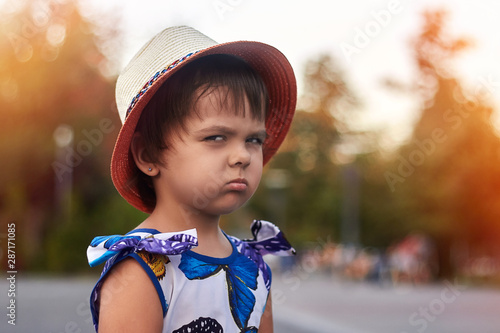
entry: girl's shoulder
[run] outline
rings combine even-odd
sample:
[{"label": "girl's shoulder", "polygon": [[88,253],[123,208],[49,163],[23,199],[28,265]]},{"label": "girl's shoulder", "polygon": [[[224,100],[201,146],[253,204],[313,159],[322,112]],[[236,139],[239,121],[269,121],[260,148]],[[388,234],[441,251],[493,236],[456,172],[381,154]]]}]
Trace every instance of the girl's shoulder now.
[{"label": "girl's shoulder", "polygon": [[198,245],[196,230],[192,229],[180,232],[162,233],[154,229],[135,229],[125,235],[100,236],[93,239],[87,250],[87,255],[90,267],[96,266],[115,258],[120,257],[130,253],[148,253],[154,255],[160,255],[164,256],[180,254],[193,248]]},{"label": "girl's shoulder", "polygon": [[[149,283],[149,277],[145,273],[139,262],[130,258],[126,258],[118,262],[105,274],[105,278],[101,279],[92,294],[91,312],[93,317],[95,327],[97,332],[98,326],[106,330],[115,331],[122,331],[125,329],[128,331],[160,331],[163,323],[163,315],[166,310],[162,303],[162,299],[157,296],[158,301],[155,301],[155,297],[158,293],[155,284]],[[162,304],[161,308],[156,305]]]},{"label": "girl's shoulder", "polygon": [[[156,293],[161,304],[161,308],[164,316],[168,309],[160,282],[165,273],[165,265],[168,261],[168,256],[180,254],[189,250],[198,244],[196,229],[187,230],[182,232],[162,233],[154,229],[136,229],[124,235],[101,236],[94,238],[87,250],[87,255],[90,266],[96,266],[105,263],[101,276],[92,290],[90,304],[94,325],[97,331],[100,316],[101,296],[107,283],[110,291],[116,290],[120,286],[128,292],[122,296],[139,294],[143,293],[149,295]],[[124,303],[131,298],[136,300],[136,296],[122,299]],[[152,284],[144,283],[151,280]],[[125,307],[131,311],[132,307]],[[140,278],[144,279],[142,284]]]}]

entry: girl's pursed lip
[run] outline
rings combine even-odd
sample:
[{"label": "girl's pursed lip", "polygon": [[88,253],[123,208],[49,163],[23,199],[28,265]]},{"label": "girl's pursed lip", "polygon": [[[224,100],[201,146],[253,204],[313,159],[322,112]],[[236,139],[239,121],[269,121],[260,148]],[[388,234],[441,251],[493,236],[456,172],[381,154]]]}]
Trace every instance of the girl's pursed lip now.
[{"label": "girl's pursed lip", "polygon": [[243,191],[247,189],[248,187],[248,183],[246,179],[242,178],[238,178],[238,179],[231,180],[231,181],[227,183],[228,188],[235,191]]},{"label": "girl's pursed lip", "polygon": [[248,181],[246,179],[242,178],[236,178],[238,179],[234,179],[229,182],[229,184],[243,184],[248,185]]}]

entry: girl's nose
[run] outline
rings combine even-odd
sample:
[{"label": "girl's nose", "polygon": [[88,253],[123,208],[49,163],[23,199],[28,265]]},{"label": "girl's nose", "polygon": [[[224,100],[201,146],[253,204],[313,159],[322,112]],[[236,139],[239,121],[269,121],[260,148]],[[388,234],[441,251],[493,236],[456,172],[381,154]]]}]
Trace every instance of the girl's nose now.
[{"label": "girl's nose", "polygon": [[251,154],[245,144],[241,144],[243,145],[239,145],[233,149],[230,156],[228,161],[230,166],[240,166],[244,167],[251,163]]}]

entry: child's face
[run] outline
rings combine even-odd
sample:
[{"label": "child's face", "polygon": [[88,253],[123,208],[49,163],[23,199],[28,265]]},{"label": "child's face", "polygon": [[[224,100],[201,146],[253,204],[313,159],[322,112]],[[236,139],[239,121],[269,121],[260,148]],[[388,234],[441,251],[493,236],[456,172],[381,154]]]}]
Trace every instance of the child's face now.
[{"label": "child's face", "polygon": [[176,204],[210,215],[220,215],[230,213],[243,205],[253,194],[257,188],[261,178],[263,165],[262,144],[266,137],[265,120],[253,119],[250,113],[248,103],[245,99],[246,115],[236,113],[231,107],[231,103],[227,103],[228,107],[222,107],[220,101],[221,93],[225,94],[225,89],[219,88],[202,96],[195,105],[200,116],[193,113],[186,119],[186,131],[179,131],[179,135],[169,138],[169,148],[163,151],[161,158],[164,162],[160,168],[160,172],[155,182],[155,189],[157,197],[157,205],[166,204]]}]

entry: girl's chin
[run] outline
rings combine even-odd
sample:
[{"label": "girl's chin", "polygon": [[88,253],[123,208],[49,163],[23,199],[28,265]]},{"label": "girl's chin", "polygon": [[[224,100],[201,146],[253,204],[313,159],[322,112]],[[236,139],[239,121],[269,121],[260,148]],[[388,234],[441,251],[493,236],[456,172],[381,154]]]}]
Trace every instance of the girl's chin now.
[{"label": "girl's chin", "polygon": [[247,200],[243,201],[240,201],[232,203],[228,203],[214,207],[212,211],[217,213],[215,214],[217,215],[226,215],[231,213],[242,207],[247,201]]}]

